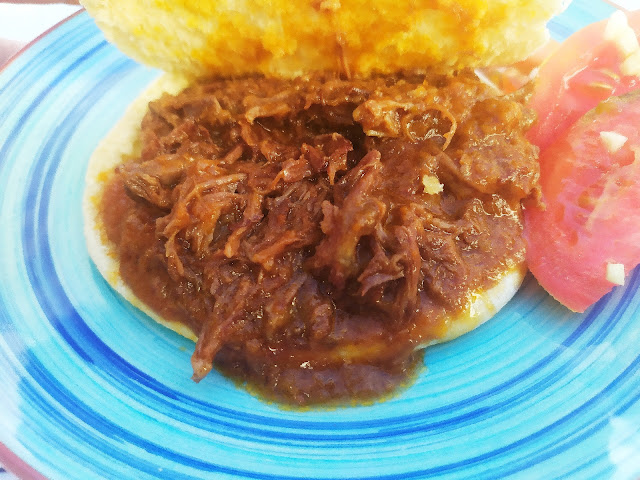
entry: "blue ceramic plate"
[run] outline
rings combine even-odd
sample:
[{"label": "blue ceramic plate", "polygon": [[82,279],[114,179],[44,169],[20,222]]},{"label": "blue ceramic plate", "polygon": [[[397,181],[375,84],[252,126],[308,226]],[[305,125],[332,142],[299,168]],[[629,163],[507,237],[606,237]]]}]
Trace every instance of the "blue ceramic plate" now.
[{"label": "blue ceramic plate", "polygon": [[[626,287],[614,291],[583,315],[573,315],[548,297],[530,277],[514,300],[491,322],[455,342],[429,349],[425,358],[427,369],[413,386],[394,399],[370,406],[307,412],[284,410],[256,399],[214,372],[199,384],[192,383],[189,358],[194,344],[163,328],[127,304],[108,287],[89,260],[82,233],[81,202],[87,158],[127,106],[159,72],[139,66],[110,46],[85,13],[73,17],[37,42],[0,74],[0,443],[0,462],[12,452],[39,473],[52,479],[250,478],[278,479],[557,478],[636,478],[640,473],[640,272],[633,272]],[[612,13],[613,7],[595,0],[577,1],[550,25],[558,40],[578,28]]]}]

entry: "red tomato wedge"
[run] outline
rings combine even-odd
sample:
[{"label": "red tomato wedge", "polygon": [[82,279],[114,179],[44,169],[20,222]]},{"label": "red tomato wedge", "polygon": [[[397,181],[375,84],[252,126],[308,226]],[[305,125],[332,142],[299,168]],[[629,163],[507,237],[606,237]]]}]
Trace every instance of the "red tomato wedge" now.
[{"label": "red tomato wedge", "polygon": [[538,120],[528,134],[529,140],[540,147],[540,182],[544,207],[531,202],[525,209],[525,237],[528,243],[527,259],[530,269],[541,285],[555,298],[572,310],[582,312],[605,294],[640,261],[640,146],[640,46],[638,42],[640,31],[640,10],[623,16],[619,11],[610,19],[590,25],[566,39],[540,68],[529,105],[537,112]]},{"label": "red tomato wedge", "polygon": [[[625,55],[617,41],[607,37],[608,19],[590,25],[572,35],[560,45],[556,52],[540,66],[530,106],[538,113],[538,121],[528,133],[529,140],[543,150],[588,111],[611,96],[624,94],[640,87],[640,79],[634,75],[624,75],[621,70]],[[636,33],[637,38],[640,34],[640,11],[627,13],[628,24]],[[610,30],[621,34],[622,27],[611,25]]]},{"label": "red tomato wedge", "polygon": [[[548,148],[540,153],[543,198],[546,208],[525,208],[525,235],[527,239],[529,268],[542,286],[559,301],[572,310],[582,312],[610,290],[614,284],[607,279],[607,264],[623,264],[627,273],[640,262],[640,128],[640,90],[625,95],[608,99],[589,112]],[[625,143],[619,149],[603,138],[611,135],[610,131]]]}]

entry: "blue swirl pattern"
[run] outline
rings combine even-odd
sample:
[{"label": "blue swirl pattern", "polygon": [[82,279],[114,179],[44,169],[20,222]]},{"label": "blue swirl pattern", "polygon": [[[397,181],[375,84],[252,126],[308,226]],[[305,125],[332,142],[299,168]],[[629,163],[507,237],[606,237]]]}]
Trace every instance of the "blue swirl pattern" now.
[{"label": "blue swirl pattern", "polygon": [[[0,74],[0,197],[0,286],[0,442],[50,479],[128,478],[145,479],[243,478],[248,479],[463,479],[515,478],[630,479],[640,476],[640,271],[634,271],[626,287],[617,289],[583,315],[573,315],[549,298],[530,276],[514,300],[491,322],[455,342],[430,348],[425,357],[426,369],[413,386],[392,399],[372,405],[313,411],[289,410],[261,402],[214,372],[197,386],[189,379],[191,343],[154,323],[114,293],[90,263],[84,242],[81,209],[86,163],[95,146],[157,72],[134,63],[108,44],[85,13],[71,19],[36,43]],[[550,25],[557,40],[613,11],[609,4],[592,0],[577,1]]]}]

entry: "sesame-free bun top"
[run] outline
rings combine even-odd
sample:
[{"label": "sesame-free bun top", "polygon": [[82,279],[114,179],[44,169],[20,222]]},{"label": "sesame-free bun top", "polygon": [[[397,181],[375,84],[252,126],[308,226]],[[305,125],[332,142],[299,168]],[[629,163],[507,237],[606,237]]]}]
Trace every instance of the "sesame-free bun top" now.
[{"label": "sesame-free bun top", "polygon": [[434,69],[443,71],[516,62],[525,58],[549,38],[545,23],[563,7],[565,0],[274,0],[80,0],[106,37],[131,57],[147,65],[191,77],[227,76],[258,73],[279,77],[292,77],[315,71],[338,71],[359,76],[408,70]]}]

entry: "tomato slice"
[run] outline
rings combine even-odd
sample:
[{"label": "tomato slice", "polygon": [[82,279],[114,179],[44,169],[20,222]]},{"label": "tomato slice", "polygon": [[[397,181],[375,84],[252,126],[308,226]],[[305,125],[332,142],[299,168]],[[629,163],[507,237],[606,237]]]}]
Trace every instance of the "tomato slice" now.
[{"label": "tomato slice", "polygon": [[[525,234],[528,244],[527,258],[530,269],[541,285],[555,298],[572,310],[581,312],[611,290],[614,278],[607,276],[607,269],[630,271],[640,262],[640,169],[638,155],[640,148],[638,127],[640,120],[640,44],[640,10],[623,16],[618,12],[612,18],[589,26],[569,37],[540,68],[529,105],[538,113],[538,121],[528,133],[529,140],[540,147],[540,181],[544,208],[532,202],[525,207]],[[619,141],[617,146],[611,144],[612,139]],[[619,145],[620,139],[625,139],[624,145]]]},{"label": "tomato slice", "polygon": [[[611,290],[614,284],[607,279],[607,264],[622,264],[627,273],[640,262],[640,129],[640,90],[625,95],[608,99],[589,112],[548,148],[541,152],[541,185],[545,209],[532,205],[525,208],[525,234],[528,244],[528,261],[530,269],[539,282],[552,296],[572,310],[581,312]],[[625,143],[619,148],[607,140],[610,136]]]},{"label": "tomato slice", "polygon": [[[528,137],[532,143],[544,149],[588,111],[610,96],[621,95],[640,88],[640,77],[622,74],[621,66],[626,58],[617,39],[607,38],[607,24],[611,20],[607,19],[590,25],[572,35],[560,45],[556,52],[540,67],[530,105],[538,113],[538,120],[529,132]],[[636,32],[636,38],[640,38],[640,10],[627,14],[628,25]],[[624,29],[617,25],[611,25],[610,30],[619,33]]]}]

